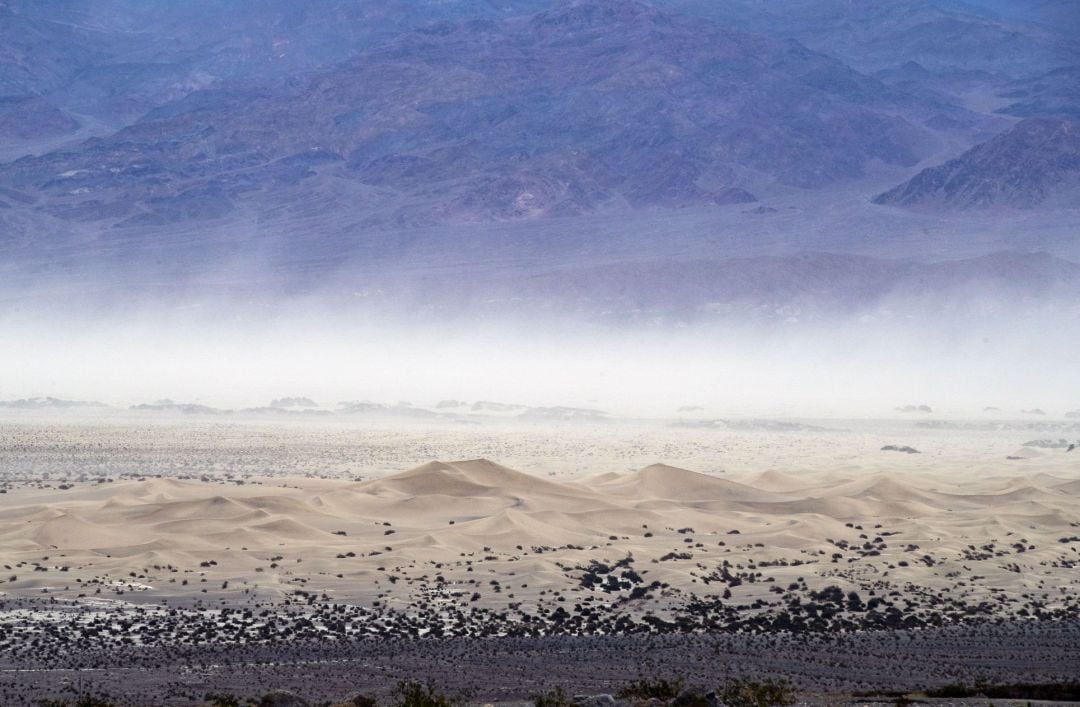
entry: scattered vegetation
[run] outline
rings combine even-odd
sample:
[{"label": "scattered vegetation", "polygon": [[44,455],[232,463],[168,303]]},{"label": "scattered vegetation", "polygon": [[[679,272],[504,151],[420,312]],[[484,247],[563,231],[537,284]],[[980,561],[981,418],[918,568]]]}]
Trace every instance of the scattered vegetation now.
[{"label": "scattered vegetation", "polygon": [[1031,700],[1065,702],[1080,702],[1080,681],[1064,683],[1021,683],[994,685],[983,682],[977,682],[970,686],[964,683],[954,683],[925,691],[928,697],[959,699],[979,696],[994,699]]},{"label": "scattered vegetation", "polygon": [[113,703],[103,698],[88,694],[84,694],[78,698],[73,702],[69,702],[62,700],[42,700],[38,703],[40,707],[115,707]]},{"label": "scattered vegetation", "polygon": [[623,698],[672,700],[678,696],[686,683],[684,677],[679,676],[671,680],[659,678],[655,679],[642,678],[631,683],[618,692],[618,696]]},{"label": "scattered vegetation", "polygon": [[566,694],[562,687],[557,687],[553,690],[533,696],[533,703],[535,707],[573,707],[577,704],[570,696]]},{"label": "scattered vegetation", "polygon": [[762,681],[757,681],[745,678],[740,678],[731,681],[719,691],[720,701],[729,707],[784,707],[795,703],[796,691],[788,681],[783,679],[770,679]]},{"label": "scattered vegetation", "polygon": [[[785,679],[768,679],[760,681],[747,678],[735,678],[716,691],[706,694],[686,689],[686,680],[682,675],[674,678],[639,678],[618,691],[617,697],[634,701],[656,700],[681,707],[705,707],[719,703],[731,707],[789,707],[795,703],[797,694],[793,685]],[[1019,683],[994,685],[980,680],[973,684],[953,683],[925,690],[929,698],[950,699],[986,698],[991,699],[1059,702],[1080,702],[1080,681],[1060,683]],[[440,693],[432,685],[403,680],[396,686],[394,707],[462,707],[465,699]],[[579,702],[560,686],[532,697],[534,707],[575,707]],[[38,707],[115,707],[114,703],[100,696],[85,694],[72,701],[47,699],[37,702]],[[227,694],[210,694],[205,697],[207,707],[242,707],[255,703]],[[898,692],[872,692],[855,694],[860,698],[879,697],[892,698],[895,705],[902,707],[914,704],[907,694]],[[377,702],[373,697],[356,696],[347,703],[350,707],[377,707]]]},{"label": "scattered vegetation", "polygon": [[221,695],[211,695],[207,697],[208,702],[210,707],[242,707],[242,703],[239,698],[228,694],[223,694]]},{"label": "scattered vegetation", "polygon": [[430,684],[423,684],[411,681],[402,681],[397,685],[396,693],[399,698],[394,707],[455,707],[462,702],[458,699],[449,697],[436,691]]}]

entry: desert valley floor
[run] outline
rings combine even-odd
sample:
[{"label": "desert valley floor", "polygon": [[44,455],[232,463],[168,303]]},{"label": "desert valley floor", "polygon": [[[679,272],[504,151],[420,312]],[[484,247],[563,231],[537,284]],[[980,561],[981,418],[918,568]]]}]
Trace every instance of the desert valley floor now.
[{"label": "desert valley floor", "polygon": [[184,705],[217,690],[256,694],[259,687],[293,687],[327,700],[355,691],[383,692],[403,677],[440,679],[484,700],[524,699],[551,684],[602,692],[646,669],[697,678],[741,673],[786,675],[810,695],[916,689],[965,680],[1048,682],[1075,679],[1080,659],[1080,481],[1080,421],[1065,418],[944,420],[926,415],[889,420],[675,422],[606,420],[567,422],[444,418],[260,419],[94,413],[60,415],[8,412],[0,429],[0,705],[95,687],[135,702],[152,692]]}]

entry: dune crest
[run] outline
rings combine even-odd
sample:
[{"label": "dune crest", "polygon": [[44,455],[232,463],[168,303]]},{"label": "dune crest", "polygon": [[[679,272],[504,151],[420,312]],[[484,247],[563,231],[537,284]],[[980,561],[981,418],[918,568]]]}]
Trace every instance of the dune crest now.
[{"label": "dune crest", "polygon": [[[1001,596],[1024,597],[1024,573],[1075,565],[1079,484],[1062,465],[1008,470],[995,476],[943,474],[930,470],[896,472],[877,466],[861,473],[853,467],[710,474],[665,464],[652,464],[630,472],[607,472],[564,481],[522,472],[486,459],[429,462],[402,472],[362,482],[296,479],[223,485],[206,481],[160,479],[68,487],[58,505],[46,490],[24,489],[8,494],[0,519],[0,549],[24,563],[18,577],[2,586],[7,593],[135,593],[192,600],[214,592],[226,601],[266,595],[283,599],[301,592],[318,592],[337,601],[410,607],[439,596],[441,602],[550,609],[557,592],[600,592],[606,601],[622,601],[627,612],[669,611],[692,596],[712,600],[725,593],[743,605],[764,606],[796,585],[811,593],[836,584],[845,592],[917,585],[930,593],[947,591],[977,606]],[[1047,607],[1066,600],[1047,594]],[[54,560],[63,556],[63,579]],[[987,581],[964,582],[976,573]],[[666,586],[662,595],[648,588]]]}]

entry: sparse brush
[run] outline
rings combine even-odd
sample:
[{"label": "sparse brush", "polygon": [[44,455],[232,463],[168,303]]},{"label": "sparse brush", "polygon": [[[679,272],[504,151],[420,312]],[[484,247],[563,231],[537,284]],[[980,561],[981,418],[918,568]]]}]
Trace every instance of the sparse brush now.
[{"label": "sparse brush", "polygon": [[116,707],[113,703],[101,698],[88,694],[80,696],[74,703],[69,703],[63,700],[53,700],[45,699],[38,702],[39,707]]},{"label": "sparse brush", "polygon": [[209,695],[206,697],[209,707],[241,707],[241,701],[235,696],[227,694],[223,694],[219,695]]},{"label": "sparse brush", "polygon": [[671,700],[678,696],[685,684],[685,677],[679,676],[671,680],[661,678],[653,679],[642,678],[631,683],[619,691],[618,696],[622,698],[641,699],[652,699]]},{"label": "sparse brush", "polygon": [[438,693],[430,684],[426,685],[410,681],[400,681],[395,692],[400,697],[395,707],[455,707],[460,704],[460,700]]},{"label": "sparse brush", "polygon": [[984,680],[979,680],[972,686],[962,683],[956,683],[926,690],[927,696],[937,698],[965,698],[981,696],[993,699],[1024,700],[1032,699],[1041,701],[1072,702],[1080,701],[1080,682],[991,684]]},{"label": "sparse brush", "polygon": [[794,704],[796,695],[795,690],[789,682],[783,679],[771,679],[763,681],[757,681],[745,678],[740,678],[731,681],[718,692],[721,701],[728,707],[783,707]]},{"label": "sparse brush", "polygon": [[975,689],[963,683],[952,683],[936,688],[930,689],[926,691],[927,696],[935,698],[940,698],[959,699],[972,697],[976,695]]},{"label": "sparse brush", "polygon": [[555,689],[535,696],[533,698],[533,703],[535,707],[572,707],[576,704],[572,698],[566,694],[562,687],[556,687]]}]

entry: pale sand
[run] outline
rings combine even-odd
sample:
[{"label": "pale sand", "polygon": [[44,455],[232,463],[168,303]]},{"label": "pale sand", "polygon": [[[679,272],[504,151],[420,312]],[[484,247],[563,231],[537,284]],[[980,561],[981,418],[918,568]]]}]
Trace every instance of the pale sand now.
[{"label": "pale sand", "polygon": [[[624,605],[624,611],[663,613],[692,595],[714,597],[729,588],[733,605],[778,601],[791,584],[812,591],[833,585],[868,596],[944,596],[971,604],[987,601],[1005,616],[1036,605],[1050,612],[1080,592],[1080,528],[1080,451],[1022,447],[1038,430],[924,430],[907,423],[861,423],[832,431],[732,432],[641,427],[426,426],[404,431],[381,425],[358,429],[341,426],[226,425],[227,436],[201,424],[92,427],[82,422],[43,428],[22,422],[5,426],[5,479],[19,478],[0,499],[0,597],[212,605],[281,602],[301,590],[338,602],[406,609],[427,602],[530,611],[555,605],[558,591],[573,604],[588,595],[609,603],[617,596],[581,587],[582,570],[593,560],[611,564],[631,555],[644,584],[667,585]],[[386,461],[349,465],[349,456],[395,443],[405,456],[469,445],[484,451],[501,448],[527,472],[489,461],[433,462],[381,477]],[[187,466],[193,479],[153,478],[96,483],[104,467],[121,463],[129,453],[132,467],[175,476]],[[247,483],[228,483],[199,465],[216,450],[223,460],[246,460]],[[761,575],[733,586],[715,577],[725,560],[735,572]],[[912,444],[924,453],[912,455],[879,451],[883,444]],[[311,437],[325,441],[306,467],[302,450]],[[168,457],[200,434],[188,459]],[[293,476],[316,466],[337,479]],[[43,470],[52,470],[51,489],[42,487]],[[57,491],[62,476],[74,487]]]}]

